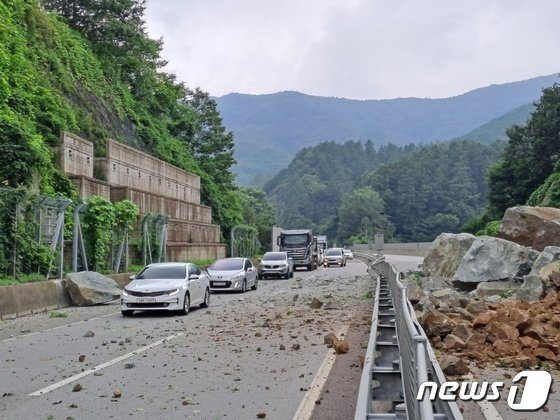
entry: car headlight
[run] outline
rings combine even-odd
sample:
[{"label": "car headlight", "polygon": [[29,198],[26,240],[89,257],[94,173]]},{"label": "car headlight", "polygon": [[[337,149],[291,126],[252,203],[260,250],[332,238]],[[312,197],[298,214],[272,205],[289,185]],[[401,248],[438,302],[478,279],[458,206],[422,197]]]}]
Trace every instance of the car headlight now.
[{"label": "car headlight", "polygon": [[175,288],[177,289],[170,290],[166,293],[170,296],[176,295],[179,291],[179,288]]},{"label": "car headlight", "polygon": [[123,296],[129,296],[129,293],[127,289],[125,288],[123,288],[122,292]]}]

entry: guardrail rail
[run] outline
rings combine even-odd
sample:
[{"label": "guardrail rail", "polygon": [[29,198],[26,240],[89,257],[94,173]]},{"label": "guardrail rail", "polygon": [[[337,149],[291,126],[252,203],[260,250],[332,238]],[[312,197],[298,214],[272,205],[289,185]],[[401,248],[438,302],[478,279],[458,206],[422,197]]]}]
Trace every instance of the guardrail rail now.
[{"label": "guardrail rail", "polygon": [[427,381],[433,381],[439,386],[446,380],[425,333],[416,318],[415,312],[406,295],[406,287],[400,282],[400,274],[393,265],[385,261],[382,255],[354,253],[356,257],[368,261],[368,271],[376,277],[376,289],[370,336],[363,368],[355,415],[355,420],[381,419],[400,419],[423,420],[434,419],[463,420],[456,402],[442,400],[430,401],[426,392],[422,400],[417,400],[418,386]]}]

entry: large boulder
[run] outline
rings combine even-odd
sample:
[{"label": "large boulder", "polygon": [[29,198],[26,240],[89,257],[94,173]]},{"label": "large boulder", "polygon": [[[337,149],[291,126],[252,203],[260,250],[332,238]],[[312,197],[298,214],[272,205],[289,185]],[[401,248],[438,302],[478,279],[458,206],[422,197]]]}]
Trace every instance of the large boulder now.
[{"label": "large boulder", "polygon": [[99,273],[90,271],[86,272],[69,273],[66,278],[66,287],[75,306],[88,306],[106,303],[120,297],[121,290],[115,281]]},{"label": "large boulder", "polygon": [[528,246],[534,249],[541,251],[548,246],[560,246],[560,209],[551,207],[518,206],[507,209],[502,221],[500,229],[497,235],[500,238],[515,242],[521,245]]},{"label": "large boulder", "polygon": [[477,288],[473,291],[468,294],[469,297],[475,299],[486,300],[492,296],[498,296],[504,298],[506,298],[514,296],[516,291],[520,288],[520,285],[516,282],[508,280],[503,281],[490,281],[482,282],[478,283]]},{"label": "large boulder", "polygon": [[546,266],[553,262],[560,260],[560,247],[556,246],[546,246],[542,251],[533,265],[532,270],[530,274],[535,275],[539,275],[541,270]]},{"label": "large boulder", "polygon": [[536,301],[540,300],[544,293],[543,281],[542,281],[541,277],[537,275],[530,274],[526,276],[525,275],[523,284],[520,289],[516,293],[516,299],[522,301]]},{"label": "large boulder", "polygon": [[538,274],[540,278],[543,282],[544,286],[547,291],[560,289],[560,261],[554,261],[540,269]]},{"label": "large boulder", "polygon": [[453,234],[447,233],[443,233],[436,238],[423,261],[423,270],[426,276],[438,276],[451,278],[455,273],[463,257],[467,252],[476,238],[475,236],[467,233]]},{"label": "large boulder", "polygon": [[476,238],[469,250],[463,258],[454,276],[454,279],[463,282],[473,282],[477,283],[487,281],[520,279],[525,275],[529,274],[535,261],[540,253],[536,251],[513,242],[497,238],[485,236]]}]

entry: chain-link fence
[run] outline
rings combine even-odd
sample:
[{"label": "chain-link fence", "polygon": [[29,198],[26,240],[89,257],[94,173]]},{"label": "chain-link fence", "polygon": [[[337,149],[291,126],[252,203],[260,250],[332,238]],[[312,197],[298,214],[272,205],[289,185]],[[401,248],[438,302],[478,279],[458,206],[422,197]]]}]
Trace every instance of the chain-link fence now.
[{"label": "chain-link fence", "polygon": [[49,197],[36,194],[24,189],[0,188],[0,277],[10,277],[19,278],[23,276],[33,275],[39,277],[60,277],[63,271],[64,251],[64,235],[65,211],[71,200],[61,197]]}]

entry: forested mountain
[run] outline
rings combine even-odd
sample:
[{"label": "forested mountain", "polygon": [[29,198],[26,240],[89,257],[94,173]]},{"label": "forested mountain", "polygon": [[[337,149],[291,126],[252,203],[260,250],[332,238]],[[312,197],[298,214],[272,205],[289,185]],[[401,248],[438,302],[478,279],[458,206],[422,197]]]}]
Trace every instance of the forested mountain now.
[{"label": "forested mountain", "polygon": [[460,140],[471,140],[486,144],[490,144],[498,140],[507,140],[507,135],[506,130],[513,125],[524,125],[532,112],[535,110],[535,105],[532,103],[530,104],[523,105],[499,117],[494,119],[472,131],[458,138]]},{"label": "forested mountain", "polygon": [[162,71],[163,61],[160,56],[162,41],[148,38],[144,20],[145,0],[103,0],[92,2],[80,2],[69,0],[15,0],[0,3],[0,184],[12,187],[25,186],[50,194],[72,195],[72,183],[55,168],[50,147],[59,144],[60,130],[70,131],[94,142],[96,155],[102,155],[106,138],[112,138],[138,148],[170,163],[202,176],[201,200],[212,207],[214,220],[225,230],[242,220],[241,196],[233,182],[233,135],[225,130],[215,101],[199,89],[191,89],[176,80],[174,75]]},{"label": "forested mountain", "polygon": [[485,216],[486,220],[500,219],[507,208],[517,205],[526,204],[537,206],[558,206],[560,202],[560,193],[558,181],[560,164],[560,85],[555,83],[552,87],[545,89],[530,118],[525,125],[512,127],[507,131],[508,139],[507,145],[499,162],[490,169],[489,176],[489,202]]},{"label": "forested mountain", "polygon": [[328,142],[304,149],[297,153],[290,165],[264,186],[277,210],[279,223],[285,228],[311,227],[343,242],[371,238],[374,233],[383,232],[388,239],[408,241],[431,240],[443,230],[456,232],[461,225],[484,210],[486,189],[485,174],[490,165],[498,160],[503,144],[499,143],[488,146],[475,142],[457,141],[421,146],[410,145],[404,146],[387,145],[376,149],[371,141],[365,143],[349,141],[343,144]]},{"label": "forested mountain", "polygon": [[[237,164],[234,168],[239,183],[244,184],[252,183],[256,177],[265,178],[286,167],[299,149],[326,141],[344,142],[348,140],[363,141],[371,139],[376,146],[391,143],[398,145],[428,143],[458,138],[494,120],[489,126],[471,137],[488,144],[503,137],[503,129],[513,123],[524,123],[531,109],[530,104],[539,98],[543,88],[550,86],[559,79],[556,74],[527,80],[482,88],[454,97],[442,99],[401,98],[386,100],[353,100],[337,98],[316,97],[294,92],[286,92],[264,95],[229,94],[216,99],[225,126],[235,134]],[[505,120],[495,120],[503,115]],[[513,115],[504,116],[514,110]]]}]

